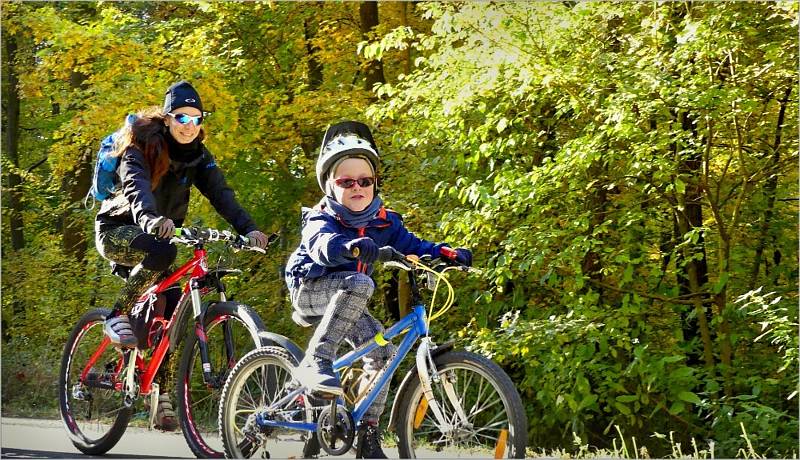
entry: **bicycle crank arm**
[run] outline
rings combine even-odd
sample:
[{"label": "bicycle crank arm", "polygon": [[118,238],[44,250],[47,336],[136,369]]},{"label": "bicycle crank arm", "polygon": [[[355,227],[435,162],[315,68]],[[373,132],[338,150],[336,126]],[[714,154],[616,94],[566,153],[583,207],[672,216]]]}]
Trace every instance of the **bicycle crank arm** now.
[{"label": "bicycle crank arm", "polygon": [[436,399],[435,399],[431,385],[431,381],[428,364],[428,360],[430,355],[430,351],[431,339],[426,337],[422,339],[416,353],[416,359],[417,369],[424,395],[428,403],[429,407],[440,427],[442,433],[448,433],[453,430],[453,426],[447,422]]}]

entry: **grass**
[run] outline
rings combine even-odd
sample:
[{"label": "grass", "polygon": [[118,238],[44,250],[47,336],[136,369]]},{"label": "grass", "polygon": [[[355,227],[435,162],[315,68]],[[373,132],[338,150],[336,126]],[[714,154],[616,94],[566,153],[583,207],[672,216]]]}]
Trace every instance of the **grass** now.
[{"label": "grass", "polygon": [[[595,448],[583,443],[580,437],[573,433],[573,439],[574,449],[570,450],[564,449],[555,449],[548,452],[535,450],[529,447],[526,453],[526,457],[531,458],[589,459],[612,458],[637,459],[652,459],[646,446],[640,446],[635,437],[626,438],[618,426],[615,426],[618,435],[612,440],[612,449],[603,449]],[[695,459],[715,459],[715,443],[711,439],[702,449],[694,438],[691,439],[691,444],[688,449],[674,439],[672,431],[667,435],[655,432],[651,437],[668,441],[671,448],[671,454],[662,458],[684,459],[688,458]],[[739,425],[742,432],[741,436],[745,442],[746,447],[740,448],[735,458],[748,459],[756,459],[769,458],[755,451],[743,423]],[[796,450],[790,458],[797,458]]]}]

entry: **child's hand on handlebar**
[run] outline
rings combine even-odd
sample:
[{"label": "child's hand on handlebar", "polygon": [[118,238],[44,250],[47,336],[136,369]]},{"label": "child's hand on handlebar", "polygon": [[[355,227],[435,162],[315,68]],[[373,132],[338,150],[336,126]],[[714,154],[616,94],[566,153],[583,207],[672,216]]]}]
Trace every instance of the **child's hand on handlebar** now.
[{"label": "child's hand on handlebar", "polygon": [[344,244],[345,248],[352,257],[358,259],[362,262],[368,264],[374,263],[378,257],[378,246],[370,237],[361,237],[350,241]]}]

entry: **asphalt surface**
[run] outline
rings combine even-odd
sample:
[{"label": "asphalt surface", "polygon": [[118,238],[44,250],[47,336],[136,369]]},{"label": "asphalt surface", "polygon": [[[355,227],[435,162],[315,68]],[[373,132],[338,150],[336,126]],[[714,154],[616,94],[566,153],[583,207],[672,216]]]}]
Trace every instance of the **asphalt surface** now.
[{"label": "asphalt surface", "polygon": [[24,419],[3,417],[0,426],[0,458],[28,458],[41,459],[66,458],[194,458],[181,433],[166,433],[155,430],[151,431],[141,428],[129,427],[118,444],[102,457],[89,456],[82,453],[72,445],[61,422],[57,420]]}]

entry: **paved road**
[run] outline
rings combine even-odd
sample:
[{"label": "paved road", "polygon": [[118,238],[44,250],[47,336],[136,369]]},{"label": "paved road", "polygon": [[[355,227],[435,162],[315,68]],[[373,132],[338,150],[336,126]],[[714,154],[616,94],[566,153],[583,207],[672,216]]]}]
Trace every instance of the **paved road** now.
[{"label": "paved road", "polygon": [[[31,459],[76,458],[194,458],[181,433],[167,433],[156,430],[150,431],[143,428],[129,427],[117,445],[104,456],[98,457],[84,455],[71,444],[60,421],[32,419],[9,418],[3,417],[0,432],[0,458],[7,459],[26,458]],[[292,457],[302,450],[302,444],[283,443],[280,448],[272,452],[272,458],[283,458]],[[398,458],[397,448],[384,448],[390,458]],[[353,451],[338,458],[354,458]]]},{"label": "paved road", "polygon": [[[0,432],[0,457],[5,458],[94,458],[83,454],[72,445],[60,421],[10,418],[3,417]],[[194,458],[180,433],[167,433],[139,428],[129,427],[120,441],[104,458]]]}]

